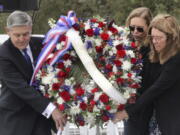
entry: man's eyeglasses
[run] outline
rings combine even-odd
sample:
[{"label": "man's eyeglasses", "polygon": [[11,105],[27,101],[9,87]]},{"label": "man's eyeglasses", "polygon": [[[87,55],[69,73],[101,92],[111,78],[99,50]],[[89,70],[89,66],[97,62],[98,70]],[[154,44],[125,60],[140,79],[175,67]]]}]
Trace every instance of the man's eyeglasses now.
[{"label": "man's eyeglasses", "polygon": [[144,31],[143,27],[133,26],[129,26],[130,31],[134,32],[136,28],[137,31],[143,33],[141,32],[145,32]]}]

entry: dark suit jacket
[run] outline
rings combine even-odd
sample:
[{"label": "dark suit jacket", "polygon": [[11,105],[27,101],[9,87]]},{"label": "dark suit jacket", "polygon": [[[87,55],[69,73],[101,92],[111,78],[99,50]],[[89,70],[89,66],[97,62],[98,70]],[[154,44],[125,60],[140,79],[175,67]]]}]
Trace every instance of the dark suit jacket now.
[{"label": "dark suit jacket", "polygon": [[[49,100],[43,97],[42,94],[29,85],[30,80],[33,72],[29,72],[28,67],[24,58],[20,51],[16,48],[13,45],[10,39],[9,39],[1,46],[0,47],[0,80],[2,84],[1,92],[0,97],[0,135],[31,135],[34,128],[36,124],[38,119],[43,119],[43,117],[46,119],[45,117],[40,114],[45,110],[45,109],[49,103]],[[31,38],[30,45],[34,60],[35,61],[41,49],[42,39],[37,38],[33,37],[35,38]],[[39,125],[41,125],[40,122]]]},{"label": "dark suit jacket", "polygon": [[179,53],[174,56],[175,57],[170,58],[167,62],[162,65],[161,73],[154,84],[143,93],[134,106],[129,106],[131,107],[125,109],[128,113],[130,117],[133,116],[133,113],[140,111],[143,107],[153,103],[155,104],[156,118],[159,125],[161,131],[163,135],[179,135],[180,133],[180,127],[179,129],[180,121],[180,73],[179,68],[180,70],[180,53]]}]

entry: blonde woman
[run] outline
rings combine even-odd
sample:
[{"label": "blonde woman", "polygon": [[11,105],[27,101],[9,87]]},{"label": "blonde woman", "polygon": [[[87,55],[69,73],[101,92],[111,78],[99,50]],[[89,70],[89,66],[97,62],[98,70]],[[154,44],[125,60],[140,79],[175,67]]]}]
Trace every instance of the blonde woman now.
[{"label": "blonde woman", "polygon": [[162,14],[156,16],[152,21],[150,25],[149,32],[148,32],[150,36],[151,42],[150,60],[152,63],[159,62],[162,67],[160,75],[154,84],[144,92],[134,105],[127,107],[124,111],[117,113],[115,119],[120,120],[124,118],[132,118],[133,114],[140,111],[144,107],[150,104],[154,103],[154,107],[156,114],[156,118],[162,135],[180,135],[180,129],[179,127],[180,123],[180,97],[179,99],[180,91],[180,71],[179,73],[180,65],[180,32],[179,25],[175,17],[167,14],[163,15]]},{"label": "blonde woman", "polygon": [[[149,77],[151,73],[149,71],[152,64],[151,65],[148,58],[148,54],[150,50],[149,44],[147,44],[147,38],[148,28],[152,19],[152,14],[149,8],[145,7],[140,7],[133,10],[132,11],[127,18],[126,22],[126,26],[129,27],[131,33],[130,36],[135,43],[138,48],[136,51],[140,54],[142,58],[143,66],[141,74],[142,78],[142,82],[141,86],[142,86],[137,92],[138,96],[136,97],[139,98],[146,89],[153,83],[155,79],[158,74],[158,70],[155,71],[154,76],[155,77],[149,78]],[[151,105],[145,106],[147,107],[142,108],[140,112],[134,114],[128,121],[124,121],[124,135],[149,135],[149,122],[152,115],[153,105],[149,104]],[[157,66],[159,65],[158,63]]]}]

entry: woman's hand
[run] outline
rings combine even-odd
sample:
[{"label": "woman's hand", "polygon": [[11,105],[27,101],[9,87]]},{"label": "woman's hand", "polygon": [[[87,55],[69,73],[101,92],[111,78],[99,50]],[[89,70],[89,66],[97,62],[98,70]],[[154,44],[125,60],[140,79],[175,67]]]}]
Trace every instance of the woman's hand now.
[{"label": "woman's hand", "polygon": [[120,111],[116,113],[113,119],[113,122],[116,123],[124,119],[128,119],[129,117],[126,111],[124,110],[122,111]]}]

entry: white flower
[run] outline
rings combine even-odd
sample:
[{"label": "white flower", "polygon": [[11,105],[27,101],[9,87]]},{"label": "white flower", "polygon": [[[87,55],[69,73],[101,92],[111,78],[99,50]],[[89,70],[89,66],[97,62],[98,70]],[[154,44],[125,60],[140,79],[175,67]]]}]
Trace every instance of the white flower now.
[{"label": "white flower", "polygon": [[89,125],[94,125],[96,120],[96,118],[90,113],[88,113],[86,118],[85,119],[86,123],[91,124]]},{"label": "white flower", "polygon": [[71,50],[70,55],[74,57],[77,56],[75,52],[76,51],[72,51]]},{"label": "white flower", "polygon": [[60,81],[56,78],[53,78],[52,82],[54,83],[58,83]]},{"label": "white flower", "polygon": [[36,75],[36,77],[38,80],[42,78],[41,77],[42,72],[40,70]]},{"label": "white flower", "polygon": [[95,39],[94,38],[94,42],[95,46],[101,46],[101,44],[102,40],[99,38]]},{"label": "white flower", "polygon": [[109,36],[113,35],[112,34],[112,32],[110,31],[108,31]]},{"label": "white flower", "polygon": [[42,83],[46,85],[46,84],[50,84],[50,83],[55,76],[53,75],[55,74],[49,73],[50,74],[46,74],[48,75],[42,78]]},{"label": "white flower", "polygon": [[117,111],[117,109],[112,109],[108,111],[111,113],[116,113]]},{"label": "white flower", "polygon": [[114,46],[116,46],[120,44],[121,42],[118,40],[114,40],[113,43]]},{"label": "white flower", "polygon": [[88,102],[88,98],[85,96],[84,95],[83,100],[86,104]]},{"label": "white flower", "polygon": [[55,22],[56,22],[53,18],[49,18],[48,21],[49,26],[52,28],[56,26]]},{"label": "white flower", "polygon": [[130,56],[132,58],[136,57],[135,56],[134,52],[132,50],[128,50],[127,52],[126,50],[126,54]]},{"label": "white flower", "polygon": [[70,110],[70,114],[73,115],[79,114],[81,111],[78,105],[73,105],[75,106],[71,106]]},{"label": "white flower", "polygon": [[39,90],[43,92],[44,90],[45,92],[45,87],[41,85],[40,84]]},{"label": "white flower", "polygon": [[99,113],[100,111],[99,107],[98,109],[96,105],[95,107],[94,105],[93,112]]},{"label": "white flower", "polygon": [[131,96],[130,95],[129,91],[126,90],[123,95],[124,98],[127,99]]},{"label": "white flower", "polygon": [[47,59],[51,58],[55,55],[51,53],[51,54],[48,55]]},{"label": "white flower", "polygon": [[117,67],[114,65],[113,66],[112,72],[113,71],[115,73],[119,72],[118,71]]},{"label": "white flower", "polygon": [[65,42],[60,42],[62,43],[58,43],[56,46],[57,50],[58,50],[62,49],[65,44]]},{"label": "white flower", "polygon": [[47,65],[47,72],[52,73],[53,73],[54,69],[53,67],[49,65],[48,67]]},{"label": "white flower", "polygon": [[64,100],[60,97],[57,98],[57,103],[59,104],[63,104],[64,102]]},{"label": "white flower", "polygon": [[95,101],[97,101],[101,95],[103,93],[101,92],[96,92],[94,98]]},{"label": "white flower", "polygon": [[127,71],[131,69],[132,64],[128,61],[123,61],[122,65],[122,69]]},{"label": "white flower", "polygon": [[64,81],[65,85],[69,85],[68,86],[72,84],[71,80],[69,79],[65,79],[65,83]]},{"label": "white flower", "polygon": [[69,59],[65,61],[64,62],[65,67],[67,67],[71,66],[72,63]]},{"label": "white flower", "polygon": [[85,30],[90,29],[91,28],[88,22],[86,23],[85,24]]},{"label": "white flower", "polygon": [[72,95],[74,95],[76,93],[73,87],[71,85],[69,93]]}]

